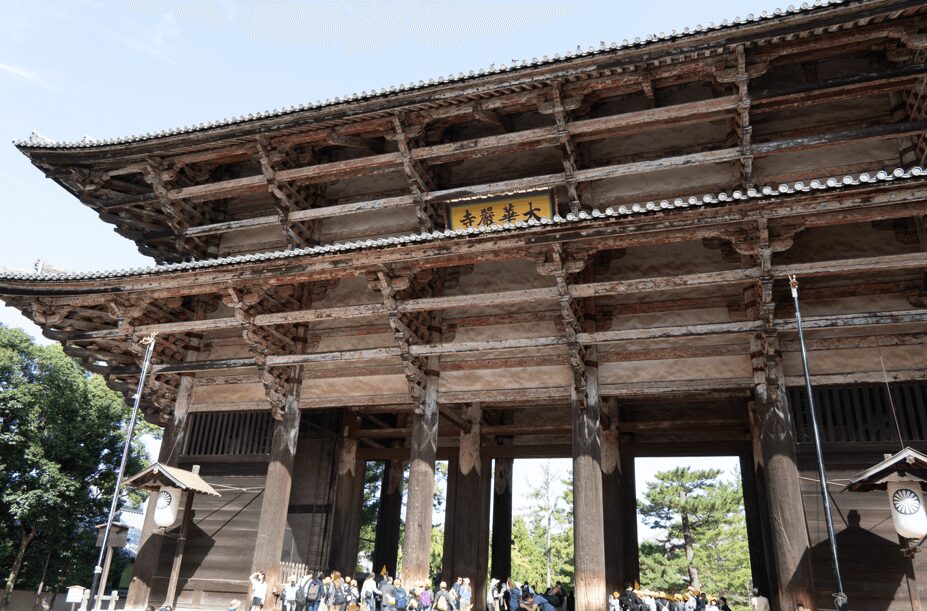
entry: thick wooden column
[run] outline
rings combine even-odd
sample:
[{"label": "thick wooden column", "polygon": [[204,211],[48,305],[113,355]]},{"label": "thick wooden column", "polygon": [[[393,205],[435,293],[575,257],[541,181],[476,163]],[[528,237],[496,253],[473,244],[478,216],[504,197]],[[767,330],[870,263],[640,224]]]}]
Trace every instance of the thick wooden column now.
[{"label": "thick wooden column", "polygon": [[472,603],[477,611],[485,606],[485,585],[488,561],[489,517],[489,470],[491,462],[482,458],[480,429],[481,411],[478,406],[468,406],[465,411],[464,419],[470,423],[469,431],[461,433],[454,484],[448,495],[448,504],[453,507],[452,515],[453,527],[445,533],[444,579],[448,580],[458,577],[470,578],[473,596]]},{"label": "thick wooden column", "polygon": [[763,525],[764,512],[760,510],[760,497],[758,489],[754,460],[752,455],[740,455],[740,465],[745,515],[753,585],[763,592],[770,592],[770,584],[765,551]]},{"label": "thick wooden column", "polygon": [[482,458],[480,500],[479,510],[480,522],[476,540],[474,544],[477,548],[477,571],[471,576],[472,602],[474,611],[487,611],[486,600],[488,589],[487,577],[489,568],[489,548],[491,521],[490,508],[492,493],[490,473],[492,468],[492,460],[488,458]]},{"label": "thick wooden column", "polygon": [[401,522],[403,461],[397,460],[390,460],[385,463],[380,493],[373,555],[372,562],[374,572],[379,572],[384,565],[390,575],[397,575],[397,561]]},{"label": "thick wooden column", "polygon": [[491,577],[503,581],[511,576],[512,550],[512,521],[513,517],[512,474],[514,460],[510,458],[496,458],[494,462],[492,527],[491,556]]},{"label": "thick wooden column", "polygon": [[784,611],[793,611],[800,603],[811,609],[814,603],[811,555],[795,453],[795,438],[775,324],[775,303],[772,296],[773,280],[768,274],[771,263],[772,252],[768,245],[768,233],[765,223],[761,223],[759,229],[759,248],[757,254],[762,276],[753,291],[748,291],[746,301],[753,315],[764,322],[765,329],[751,338],[751,356],[754,374],[756,419],[754,425],[760,451],[763,475],[766,482],[770,532],[772,540],[777,580],[776,591],[770,593],[774,608]]},{"label": "thick wooden column", "polygon": [[626,446],[622,450],[620,461],[621,467],[621,483],[620,481],[622,516],[624,525],[622,531],[623,538],[622,545],[624,560],[624,570],[623,581],[640,581],[640,568],[638,534],[635,464],[633,449]]},{"label": "thick wooden column", "polygon": [[356,568],[359,542],[365,468],[365,461],[357,459],[356,418],[353,414],[347,414],[339,453],[335,494],[332,513],[330,569],[340,571],[345,575],[353,575]]},{"label": "thick wooden column", "polygon": [[445,498],[446,508],[445,515],[443,548],[442,553],[441,578],[446,581],[450,581],[456,578],[455,567],[455,556],[454,552],[455,542],[456,511],[457,487],[459,476],[459,461],[457,455],[453,455],[448,461],[447,475],[447,486]]},{"label": "thick wooden column", "polygon": [[622,496],[622,468],[616,405],[610,409],[609,428],[602,431],[602,445],[603,526],[604,531],[606,592],[622,591],[627,575],[624,548],[624,542],[627,537],[626,528],[625,508]]},{"label": "thick wooden column", "polygon": [[595,347],[591,346],[586,350],[585,375],[586,397],[579,397],[575,385],[572,400],[572,440],[574,495],[573,511],[574,517],[574,557],[576,586],[575,601],[575,611],[601,611],[606,605],[605,559],[601,457],[601,440],[597,370],[595,363]]},{"label": "thick wooden column", "polygon": [[294,459],[296,452],[300,418],[299,402],[300,384],[291,384],[287,387],[282,418],[275,423],[271,446],[271,453],[265,482],[257,535],[252,562],[252,570],[266,573],[269,592],[277,582],[279,565],[281,560],[290,496]]},{"label": "thick wooden column", "polygon": [[[412,416],[412,430],[409,485],[408,489],[405,538],[403,549],[403,576],[406,583],[424,582],[429,576],[435,478],[435,462],[438,434],[438,370],[440,365],[439,356],[429,356],[426,365],[426,376],[424,396],[419,408]],[[440,342],[440,333],[436,337]]]}]

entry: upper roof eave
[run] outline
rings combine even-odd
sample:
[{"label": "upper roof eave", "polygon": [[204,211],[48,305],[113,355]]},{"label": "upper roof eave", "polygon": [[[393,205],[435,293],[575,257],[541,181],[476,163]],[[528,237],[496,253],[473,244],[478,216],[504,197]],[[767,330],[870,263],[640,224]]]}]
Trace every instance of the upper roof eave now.
[{"label": "upper roof eave", "polygon": [[314,113],[321,121],[326,119],[323,113],[336,113],[354,114],[368,110],[359,106],[391,99],[403,103],[402,96],[426,92],[436,92],[443,87],[460,85],[514,73],[524,73],[617,54],[632,54],[636,51],[649,50],[682,40],[706,43],[712,35],[759,27],[764,28],[786,18],[805,15],[815,16],[828,11],[850,6],[883,5],[888,9],[908,2],[893,2],[885,0],[816,0],[813,4],[808,2],[755,15],[696,26],[667,34],[663,32],[608,45],[601,43],[598,49],[589,48],[551,57],[535,58],[498,66],[494,64],[485,69],[419,81],[415,83],[370,90],[332,99],[222,119],[215,121],[155,132],[101,140],[86,137],[78,141],[56,141],[34,132],[26,139],[14,142],[15,146],[28,156],[38,153],[103,151],[110,147],[145,144],[159,141],[170,146],[171,140],[197,134],[207,134],[211,136],[232,137],[257,130],[273,130],[280,121],[288,121],[295,117],[300,120],[311,119]]},{"label": "upper roof eave", "polygon": [[890,172],[882,170],[840,177],[825,178],[711,194],[684,196],[669,200],[651,201],[586,212],[528,222],[520,221],[476,228],[427,232],[323,245],[306,248],[244,255],[139,268],[103,271],[42,274],[15,272],[11,270],[0,270],[0,296],[21,296],[24,289],[52,288],[66,284],[137,278],[182,273],[193,273],[199,270],[220,268],[259,262],[269,262],[309,256],[320,256],[384,248],[449,239],[460,239],[484,234],[517,232],[559,225],[595,222],[695,207],[722,205],[751,200],[772,199],[817,191],[833,191],[847,188],[912,180],[927,175],[927,171],[920,167],[914,167],[909,170],[897,168]]}]

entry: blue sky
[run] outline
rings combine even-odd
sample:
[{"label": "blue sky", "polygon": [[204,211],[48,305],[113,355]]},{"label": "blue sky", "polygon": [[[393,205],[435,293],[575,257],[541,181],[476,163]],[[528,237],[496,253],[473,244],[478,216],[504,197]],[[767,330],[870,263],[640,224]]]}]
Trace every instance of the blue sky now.
[{"label": "blue sky", "polygon": [[[149,132],[288,106],[510,62],[609,43],[777,8],[768,0],[694,2],[677,0],[580,2],[489,0],[322,0],[130,0],[126,2],[5,0],[0,3],[0,266],[28,269],[40,258],[55,266],[78,270],[120,268],[151,263],[128,241],[29,164],[9,142],[27,137],[33,130],[53,139],[107,138]],[[0,324],[22,327],[34,335],[39,331],[13,309],[0,306]],[[516,481],[532,479],[535,464],[525,460],[516,472]],[[647,472],[676,464],[665,459]]]}]

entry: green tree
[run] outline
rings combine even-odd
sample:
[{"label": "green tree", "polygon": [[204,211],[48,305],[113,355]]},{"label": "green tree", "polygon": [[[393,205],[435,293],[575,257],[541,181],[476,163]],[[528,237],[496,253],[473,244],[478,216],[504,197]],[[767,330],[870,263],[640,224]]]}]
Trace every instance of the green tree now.
[{"label": "green tree", "polygon": [[648,586],[674,591],[682,589],[688,584],[700,589],[741,599],[747,590],[750,578],[749,553],[743,509],[743,498],[739,483],[722,481],[718,469],[699,470],[683,467],[655,474],[655,481],[648,482],[644,500],[640,505],[640,512],[645,523],[666,533],[658,542],[645,542],[641,547],[641,577]]},{"label": "green tree", "polygon": [[[92,562],[76,562],[94,556],[94,525],[104,521],[114,487],[124,434],[123,427],[130,410],[119,393],[109,390],[100,376],[90,376],[57,345],[39,346],[22,331],[0,327],[0,526],[3,545],[0,549],[0,565],[8,569],[0,609],[7,609],[10,595],[24,568],[30,569],[28,576],[29,588],[37,585],[45,567],[58,585],[66,580],[89,581]],[[144,467],[144,449],[137,437],[128,467],[130,473]],[[30,562],[29,552],[33,546],[39,554]]]}]

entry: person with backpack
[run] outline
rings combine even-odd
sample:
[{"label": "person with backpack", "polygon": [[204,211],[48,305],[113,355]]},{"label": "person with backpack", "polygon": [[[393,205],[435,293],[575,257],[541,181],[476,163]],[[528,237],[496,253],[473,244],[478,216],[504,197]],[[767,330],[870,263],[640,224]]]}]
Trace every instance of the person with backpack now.
[{"label": "person with backpack", "polygon": [[360,611],[360,598],[359,585],[356,579],[352,578],[351,577],[349,585],[350,592],[348,598],[348,611]]},{"label": "person with backpack", "polygon": [[377,587],[375,580],[374,573],[368,574],[363,583],[360,592],[360,603],[362,607],[366,607],[366,611],[376,611],[376,596],[381,595],[381,591]]},{"label": "person with backpack", "polygon": [[384,580],[381,583],[379,590],[381,597],[381,611],[396,611],[396,598],[395,587],[391,581]]},{"label": "person with backpack", "polygon": [[440,582],[438,591],[435,595],[434,600],[434,609],[437,611],[454,611],[454,602],[450,593],[447,588],[446,582]]},{"label": "person with backpack", "polygon": [[619,601],[621,611],[644,611],[644,604],[642,600],[633,589],[633,584],[626,582],[626,589],[620,594]]},{"label": "person with backpack", "polygon": [[406,611],[408,607],[408,594],[402,587],[401,580],[397,578],[393,583],[393,588],[395,600],[395,608],[399,611]]},{"label": "person with backpack", "polygon": [[422,584],[420,595],[421,611],[432,611],[433,599],[433,595],[430,584],[427,581]]},{"label": "person with backpack", "polygon": [[339,571],[333,571],[331,578],[331,589],[327,601],[329,611],[346,611],[350,590],[344,579]]},{"label": "person with backpack", "polygon": [[522,592],[521,588],[516,582],[512,582],[511,578],[509,578],[508,597],[508,607],[509,611],[518,611]]},{"label": "person with backpack", "polygon": [[297,600],[302,599],[301,607],[302,611],[318,611],[323,595],[323,583],[321,579],[322,574],[314,575],[311,572],[300,580],[300,588],[297,594]]}]

